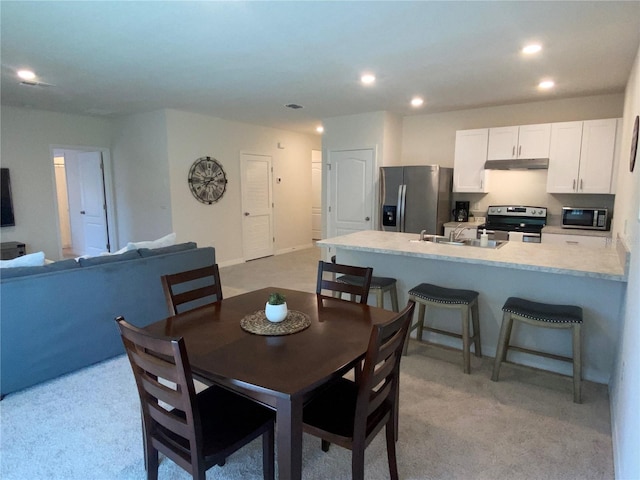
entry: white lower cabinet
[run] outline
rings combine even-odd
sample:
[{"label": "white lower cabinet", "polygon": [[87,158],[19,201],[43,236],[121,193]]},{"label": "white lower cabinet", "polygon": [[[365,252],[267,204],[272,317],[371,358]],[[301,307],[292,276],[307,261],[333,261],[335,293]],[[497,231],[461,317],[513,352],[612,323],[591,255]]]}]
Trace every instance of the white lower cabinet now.
[{"label": "white lower cabinet", "polygon": [[572,246],[581,246],[597,248],[607,247],[610,242],[610,237],[582,235],[561,234],[549,233],[543,233],[541,240],[542,244],[552,244]]}]

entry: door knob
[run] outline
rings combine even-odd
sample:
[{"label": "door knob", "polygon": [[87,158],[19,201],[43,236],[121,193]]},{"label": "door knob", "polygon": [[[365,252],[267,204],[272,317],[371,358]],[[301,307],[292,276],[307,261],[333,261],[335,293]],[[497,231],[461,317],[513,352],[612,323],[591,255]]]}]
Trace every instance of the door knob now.
[{"label": "door knob", "polygon": [[251,214],[248,212],[244,212],[244,216],[248,216]]},{"label": "door knob", "polygon": [[369,221],[370,219],[370,217],[365,217],[365,221]]},{"label": "door knob", "polygon": [[86,213],[83,209],[81,212],[80,210],[80,214],[84,215]]}]

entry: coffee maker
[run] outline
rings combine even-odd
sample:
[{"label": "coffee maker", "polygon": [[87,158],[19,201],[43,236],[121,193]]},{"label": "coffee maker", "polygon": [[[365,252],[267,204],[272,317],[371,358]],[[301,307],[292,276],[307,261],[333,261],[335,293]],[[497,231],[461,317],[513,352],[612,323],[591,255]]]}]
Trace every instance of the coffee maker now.
[{"label": "coffee maker", "polygon": [[459,222],[467,222],[469,218],[469,211],[470,201],[455,201],[455,208],[452,213],[453,213],[454,221]]}]

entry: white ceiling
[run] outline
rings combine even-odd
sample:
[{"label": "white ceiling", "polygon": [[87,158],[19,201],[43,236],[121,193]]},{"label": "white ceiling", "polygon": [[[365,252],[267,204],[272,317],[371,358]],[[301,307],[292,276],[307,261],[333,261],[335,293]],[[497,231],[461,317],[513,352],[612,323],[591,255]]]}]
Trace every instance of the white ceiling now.
[{"label": "white ceiling", "polygon": [[[384,110],[402,115],[421,114],[586,95],[623,92],[640,42],[640,1],[427,2],[423,1],[291,2],[117,1],[97,2],[39,1],[2,1],[0,5],[1,37],[1,104],[72,113],[113,117],[165,108],[175,108],[242,122],[311,133],[323,118]],[[54,86],[24,86],[15,78],[16,69],[33,68],[40,80]],[[545,48],[537,57],[525,58],[518,52],[527,41],[540,41]],[[365,69],[376,73],[378,80],[373,87],[360,86],[359,76]],[[539,92],[536,84],[547,76],[557,81],[553,92]],[[427,103],[418,111],[407,106],[411,96],[422,95]],[[293,110],[283,107],[290,102],[305,108]]]}]

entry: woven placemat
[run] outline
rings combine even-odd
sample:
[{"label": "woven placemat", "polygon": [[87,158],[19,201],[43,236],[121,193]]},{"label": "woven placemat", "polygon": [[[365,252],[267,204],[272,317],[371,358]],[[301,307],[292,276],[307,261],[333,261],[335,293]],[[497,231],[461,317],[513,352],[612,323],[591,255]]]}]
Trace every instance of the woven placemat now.
[{"label": "woven placemat", "polygon": [[287,317],[282,321],[277,323],[273,323],[266,319],[264,310],[259,310],[242,318],[240,322],[241,328],[248,332],[260,335],[267,335],[272,336],[293,334],[303,330],[310,326],[311,323],[309,315],[295,310],[288,310]]}]

